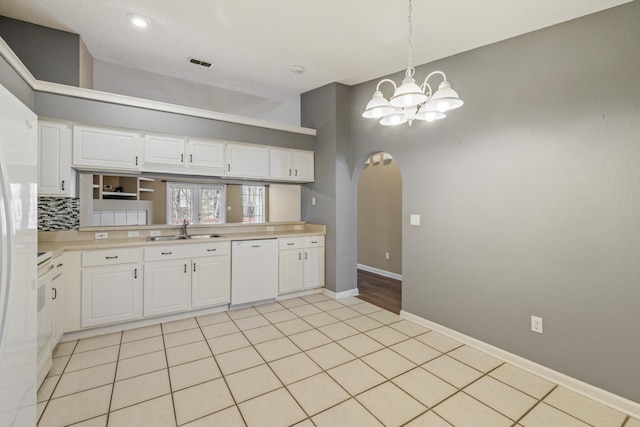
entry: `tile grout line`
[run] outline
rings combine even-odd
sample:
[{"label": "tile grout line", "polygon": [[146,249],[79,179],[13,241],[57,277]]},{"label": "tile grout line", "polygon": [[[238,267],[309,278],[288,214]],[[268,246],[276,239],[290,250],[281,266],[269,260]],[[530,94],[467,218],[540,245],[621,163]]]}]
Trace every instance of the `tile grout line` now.
[{"label": "tile grout line", "polygon": [[165,358],[167,374],[169,385],[169,394],[171,399],[175,425],[178,426],[177,414],[176,407],[173,394],[173,387],[171,379],[170,368],[167,354],[167,350],[166,343],[164,337],[164,329],[162,323],[160,323],[160,329],[162,340],[163,346],[163,350]]}]

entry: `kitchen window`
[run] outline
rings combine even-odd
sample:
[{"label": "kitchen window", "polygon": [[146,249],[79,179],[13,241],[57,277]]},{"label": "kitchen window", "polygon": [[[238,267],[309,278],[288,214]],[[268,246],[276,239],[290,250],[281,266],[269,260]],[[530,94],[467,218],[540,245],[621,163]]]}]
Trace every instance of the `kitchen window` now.
[{"label": "kitchen window", "polygon": [[175,182],[167,182],[167,224],[181,224],[186,219],[189,223],[196,224],[221,224],[225,222],[225,190],[223,185],[202,184]]}]

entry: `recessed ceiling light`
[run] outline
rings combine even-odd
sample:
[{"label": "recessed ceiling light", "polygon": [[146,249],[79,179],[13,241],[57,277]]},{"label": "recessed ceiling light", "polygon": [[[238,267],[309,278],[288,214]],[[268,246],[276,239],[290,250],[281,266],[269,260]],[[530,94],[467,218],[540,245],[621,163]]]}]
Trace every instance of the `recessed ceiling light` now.
[{"label": "recessed ceiling light", "polygon": [[300,65],[292,65],[291,64],[290,69],[294,74],[301,74],[305,71],[305,67],[304,67]]},{"label": "recessed ceiling light", "polygon": [[144,17],[140,15],[129,13],[127,15],[131,21],[133,25],[140,28],[144,28],[148,26],[151,22],[149,19]]}]

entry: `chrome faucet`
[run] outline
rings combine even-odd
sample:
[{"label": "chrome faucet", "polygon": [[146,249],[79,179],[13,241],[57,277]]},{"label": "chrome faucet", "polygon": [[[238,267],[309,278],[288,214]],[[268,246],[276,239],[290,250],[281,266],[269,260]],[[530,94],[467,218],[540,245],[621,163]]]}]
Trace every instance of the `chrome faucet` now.
[{"label": "chrome faucet", "polygon": [[186,219],[183,219],[182,230],[180,237],[184,238],[188,238],[187,225],[188,227],[189,223]]}]

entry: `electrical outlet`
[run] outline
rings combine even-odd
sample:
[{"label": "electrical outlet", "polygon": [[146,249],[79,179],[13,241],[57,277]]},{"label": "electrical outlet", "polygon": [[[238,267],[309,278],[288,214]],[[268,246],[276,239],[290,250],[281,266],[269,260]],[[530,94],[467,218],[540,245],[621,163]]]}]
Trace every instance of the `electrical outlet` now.
[{"label": "electrical outlet", "polygon": [[316,197],[312,197],[311,202],[312,206],[316,206],[317,202],[317,201]]},{"label": "electrical outlet", "polygon": [[390,256],[389,252],[385,252],[385,258],[386,260],[390,260]]},{"label": "electrical outlet", "polygon": [[534,332],[542,334],[543,332],[543,319],[540,317],[535,316],[531,316],[531,330]]},{"label": "electrical outlet", "polygon": [[94,237],[97,241],[97,239],[106,239],[108,238],[108,234],[109,233],[105,232],[94,233]]},{"label": "electrical outlet", "polygon": [[273,226],[267,226],[266,229],[267,232],[273,232],[275,231],[275,227]]},{"label": "electrical outlet", "polygon": [[419,226],[420,224],[420,215],[416,214],[411,214],[410,217],[410,225]]},{"label": "electrical outlet", "polygon": [[299,231],[299,230],[303,230],[303,226],[301,225],[294,225],[294,230]]},{"label": "electrical outlet", "polygon": [[139,232],[137,231],[128,231],[128,237],[130,238],[134,238],[139,237]]},{"label": "electrical outlet", "polygon": [[161,235],[161,231],[159,230],[154,230],[150,231],[150,236],[153,237],[159,236]]}]

